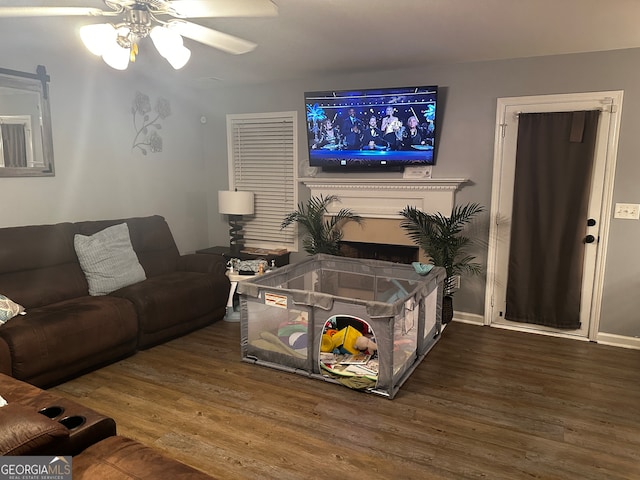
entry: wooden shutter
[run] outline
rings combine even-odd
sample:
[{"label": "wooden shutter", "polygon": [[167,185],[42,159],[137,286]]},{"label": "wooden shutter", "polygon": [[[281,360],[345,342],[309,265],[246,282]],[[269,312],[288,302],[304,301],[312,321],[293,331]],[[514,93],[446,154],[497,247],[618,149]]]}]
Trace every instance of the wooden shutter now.
[{"label": "wooden shutter", "polygon": [[297,250],[297,238],[295,229],[280,230],[280,225],[285,216],[296,209],[297,199],[297,112],[277,112],[279,113],[227,115],[227,127],[229,154],[230,189],[253,192],[255,196],[255,213],[245,221],[244,236],[246,245],[266,248],[285,247],[293,251]]}]

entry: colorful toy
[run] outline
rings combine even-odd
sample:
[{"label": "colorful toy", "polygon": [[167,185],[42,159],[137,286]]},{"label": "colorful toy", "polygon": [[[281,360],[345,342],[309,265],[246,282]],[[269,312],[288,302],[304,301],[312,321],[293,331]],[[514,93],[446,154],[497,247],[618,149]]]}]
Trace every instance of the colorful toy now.
[{"label": "colorful toy", "polygon": [[351,326],[348,326],[330,335],[329,333],[324,333],[321,340],[321,351],[330,353],[331,352],[345,354],[356,354],[360,351],[354,346],[357,339],[363,335],[358,330]]},{"label": "colorful toy", "polygon": [[377,345],[374,340],[364,335],[357,338],[354,345],[357,350],[365,352],[372,355],[377,351]]}]

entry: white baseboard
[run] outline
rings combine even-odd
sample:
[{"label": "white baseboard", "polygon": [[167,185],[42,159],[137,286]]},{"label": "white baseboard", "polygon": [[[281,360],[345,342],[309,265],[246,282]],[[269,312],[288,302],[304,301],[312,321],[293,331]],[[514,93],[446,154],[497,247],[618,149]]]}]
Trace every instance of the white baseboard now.
[{"label": "white baseboard", "polygon": [[607,333],[598,333],[597,338],[597,343],[601,344],[614,346],[640,350],[640,338],[636,337],[631,337]]},{"label": "white baseboard", "polygon": [[[625,348],[640,350],[640,338],[636,337],[632,337],[600,332],[597,336],[597,343],[607,345]],[[454,311],[453,321],[470,324],[479,325],[484,325],[484,317],[481,315]],[[573,336],[549,333],[547,332],[534,332],[548,335],[587,341],[589,340],[585,338],[580,338]],[[491,325],[498,328],[503,328],[526,332],[526,329],[512,328],[499,325]]]},{"label": "white baseboard", "polygon": [[463,312],[454,312],[453,321],[457,321],[463,323],[467,323],[477,325],[484,325],[484,318],[482,315],[474,314]]}]

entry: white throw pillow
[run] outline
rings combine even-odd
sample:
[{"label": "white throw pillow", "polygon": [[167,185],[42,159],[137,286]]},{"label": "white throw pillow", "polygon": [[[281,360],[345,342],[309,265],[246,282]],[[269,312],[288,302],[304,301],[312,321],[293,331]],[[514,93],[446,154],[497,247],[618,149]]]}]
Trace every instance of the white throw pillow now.
[{"label": "white throw pillow", "polygon": [[91,236],[76,234],[74,238],[74,245],[80,265],[88,282],[90,295],[95,296],[104,295],[123,287],[145,280],[146,274],[139,262],[131,243],[127,223],[121,223],[107,228]]}]

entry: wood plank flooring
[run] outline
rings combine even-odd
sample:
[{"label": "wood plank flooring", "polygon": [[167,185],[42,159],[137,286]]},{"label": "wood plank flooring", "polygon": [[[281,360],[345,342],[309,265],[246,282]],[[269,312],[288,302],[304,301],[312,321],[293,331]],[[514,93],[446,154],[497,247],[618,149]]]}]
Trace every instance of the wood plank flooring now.
[{"label": "wood plank flooring", "polygon": [[494,479],[578,479],[583,480],[640,479],[640,351],[459,323],[450,323],[440,340],[393,400],[355,391],[342,386],[241,362],[239,324],[221,322],[50,389],[115,418],[119,433],[138,440],[207,473],[226,479]]}]

